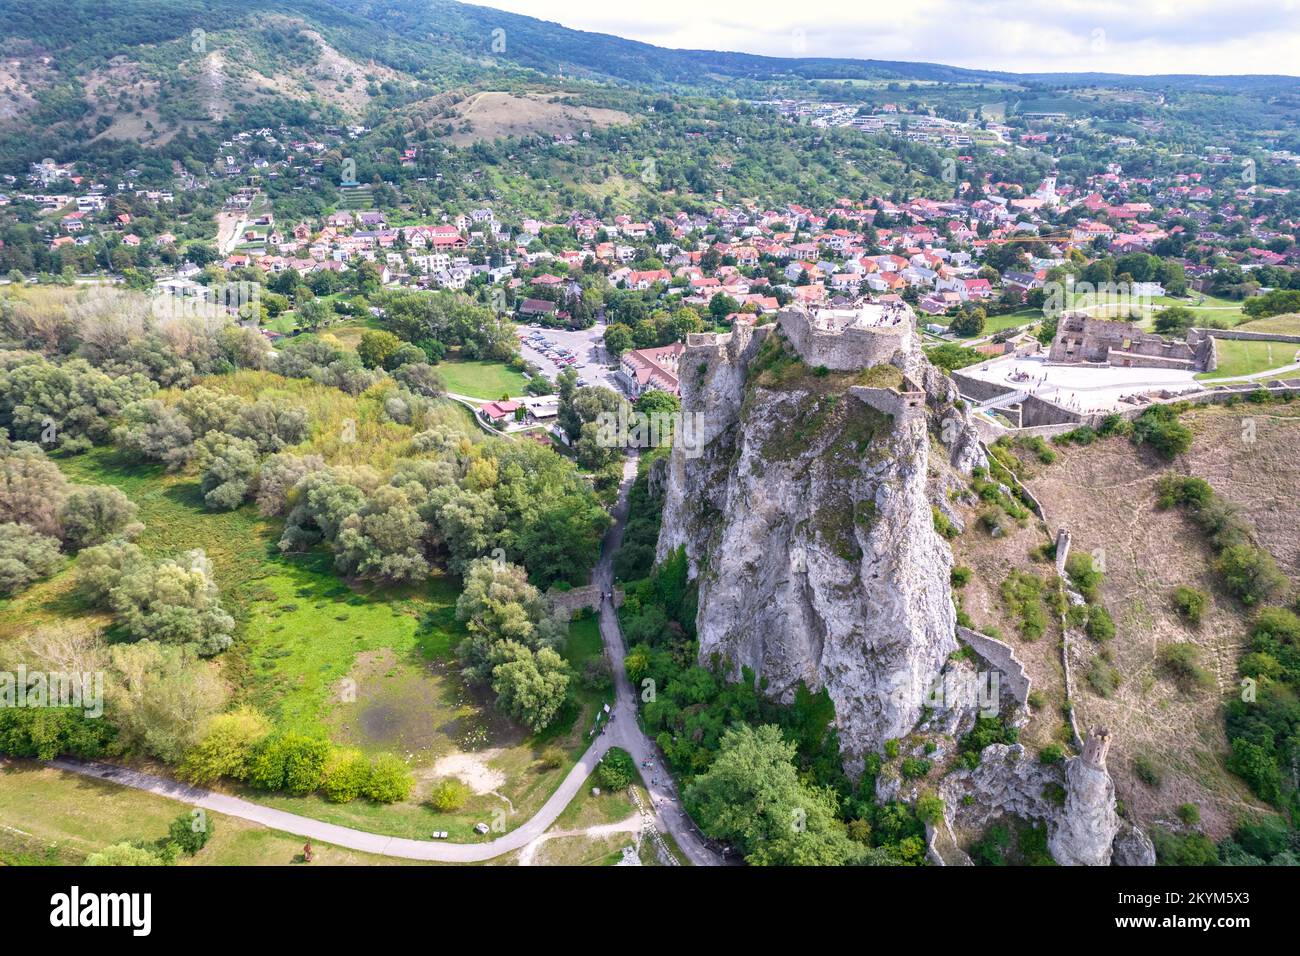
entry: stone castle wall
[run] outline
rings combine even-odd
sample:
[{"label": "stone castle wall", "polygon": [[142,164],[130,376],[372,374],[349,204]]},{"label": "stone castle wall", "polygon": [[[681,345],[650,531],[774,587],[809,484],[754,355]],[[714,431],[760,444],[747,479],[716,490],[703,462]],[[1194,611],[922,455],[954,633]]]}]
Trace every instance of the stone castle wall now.
[{"label": "stone castle wall", "polygon": [[1000,673],[1006,682],[1006,688],[1021,707],[1026,706],[1032,686],[1031,680],[1022,663],[1016,657],[1012,648],[1008,645],[987,635],[959,625],[957,631],[958,638],[966,644],[981,658]]},{"label": "stone castle wall", "polygon": [[800,309],[785,309],[778,314],[777,324],[805,363],[814,368],[823,366],[833,371],[853,371],[888,363],[898,351],[909,351],[913,346],[914,322],[906,322],[898,325],[874,327],[847,327],[838,331],[813,329],[810,313]]},{"label": "stone castle wall", "polygon": [[860,386],[851,386],[848,392],[869,406],[895,419],[896,424],[901,424],[906,421],[924,417],[926,413],[926,393],[913,387],[900,391],[895,389]]}]

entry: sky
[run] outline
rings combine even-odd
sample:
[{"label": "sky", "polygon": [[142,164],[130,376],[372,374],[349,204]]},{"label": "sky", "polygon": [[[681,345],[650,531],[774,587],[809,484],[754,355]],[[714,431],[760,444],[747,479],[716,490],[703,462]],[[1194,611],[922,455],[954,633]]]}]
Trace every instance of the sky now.
[{"label": "sky", "polygon": [[629,3],[616,0],[470,0],[483,5],[556,22],[572,28],[617,35],[670,48],[738,51],[775,56],[841,57],[915,61],[1016,72],[1077,72],[1241,74],[1257,73],[1300,74],[1300,0],[912,0],[823,0],[819,3],[760,0],[645,0]]}]

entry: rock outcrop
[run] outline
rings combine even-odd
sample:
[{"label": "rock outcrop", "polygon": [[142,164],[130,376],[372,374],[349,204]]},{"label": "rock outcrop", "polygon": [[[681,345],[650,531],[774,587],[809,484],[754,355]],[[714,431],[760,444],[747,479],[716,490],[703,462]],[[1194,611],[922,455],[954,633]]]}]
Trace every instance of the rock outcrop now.
[{"label": "rock outcrop", "polygon": [[856,369],[850,339],[836,355],[835,371],[809,367],[778,328],[767,326],[720,335],[692,335],[679,365],[684,414],[702,414],[703,453],[693,458],[676,448],[670,462],[658,558],[683,547],[699,587],[698,633],[702,660],[720,659],[734,680],[747,668],[777,699],[790,700],[801,681],[814,691],[826,687],[834,703],[846,769],[856,773],[865,754],[910,731],[920,717],[928,686],[957,645],[950,587],[951,551],[934,527],[929,486],[932,442],[944,442],[969,463],[979,446],[947,378],[928,367],[914,332],[888,339],[900,344],[886,365],[865,365],[880,356],[877,340]]},{"label": "rock outcrop", "polygon": [[[1104,763],[1109,740],[1107,731],[1100,728],[1088,736],[1082,755],[1057,764],[1044,764],[1028,754],[1022,746],[997,744],[986,747],[976,769],[952,772],[943,780],[939,792],[945,803],[944,829],[973,835],[1000,819],[1016,818],[1046,824],[1048,848],[1054,860],[1063,865],[1154,865],[1152,842],[1140,830],[1117,816],[1114,786]],[[950,851],[941,856],[942,863],[955,862]]]}]

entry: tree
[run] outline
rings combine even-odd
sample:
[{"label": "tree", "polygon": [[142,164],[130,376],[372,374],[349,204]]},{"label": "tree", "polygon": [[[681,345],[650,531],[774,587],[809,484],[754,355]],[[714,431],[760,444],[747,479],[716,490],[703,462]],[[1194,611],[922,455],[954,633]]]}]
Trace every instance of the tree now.
[{"label": "tree", "polygon": [[367,368],[382,368],[402,344],[401,340],[391,332],[371,329],[363,332],[356,351]]},{"label": "tree", "polygon": [[194,454],[195,435],[185,418],[178,409],[171,407],[156,399],[149,399],[128,405],[123,416],[125,422],[114,431],[114,440],[123,448],[140,456],[165,462],[171,471],[178,470],[190,461]]},{"label": "tree", "polygon": [[68,482],[56,464],[48,459],[38,445],[19,443],[6,448],[0,448],[0,522],[10,522],[26,526],[45,535],[56,537],[61,534],[60,512],[69,490]]},{"label": "tree", "polygon": [[127,750],[150,755],[170,763],[179,760],[185,752],[198,743],[208,722],[226,705],[227,688],[216,671],[197,660],[192,650],[146,640],[135,643],[111,646],[105,714],[118,730],[118,745]]},{"label": "tree", "polygon": [[543,647],[535,652],[513,641],[501,641],[494,647],[492,655],[492,687],[497,696],[497,707],[534,732],[541,732],[554,720],[565,702],[570,679],[567,663],[551,648]]},{"label": "tree", "polygon": [[519,549],[532,579],[543,587],[561,579],[576,583],[574,579],[584,577],[590,555],[598,551],[601,537],[610,523],[610,516],[595,499],[565,495],[543,509],[519,537]]},{"label": "tree", "polygon": [[255,442],[242,438],[238,438],[224,432],[211,432],[199,443],[200,487],[209,508],[228,510],[238,507],[250,493],[257,476],[258,466],[258,450]]},{"label": "tree", "polygon": [[1192,310],[1183,306],[1170,306],[1157,313],[1154,320],[1154,328],[1157,333],[1172,335],[1184,335],[1194,325],[1196,318]]},{"label": "tree", "polygon": [[604,345],[609,354],[616,357],[634,346],[633,331],[631,327],[621,323],[613,323],[607,327],[604,336]]},{"label": "tree", "polygon": [[73,485],[59,513],[64,539],[74,550],[96,545],[118,536],[131,537],[144,527],[135,520],[139,509],[119,488],[101,485],[79,486]]},{"label": "tree", "polygon": [[489,681],[498,662],[492,659],[495,644],[511,642],[530,650],[557,645],[563,637],[560,623],[539,591],[528,582],[524,567],[485,557],[471,563],[464,578],[463,589],[456,606],[456,619],[465,623],[470,635],[458,648],[467,678],[481,682]]},{"label": "tree", "polygon": [[952,319],[949,326],[949,332],[962,337],[975,337],[984,331],[987,315],[986,311],[980,306],[970,310],[964,307]]},{"label": "tree", "polygon": [[318,299],[300,303],[296,311],[296,320],[299,327],[309,330],[315,331],[331,323],[335,317],[333,308],[329,301]]},{"label": "tree", "polygon": [[724,733],[719,752],[708,772],[697,776],[686,791],[686,801],[708,836],[737,844],[752,865],[843,865],[861,860],[864,854],[862,846],[851,840],[837,816],[834,794],[801,783],[793,760],[796,750],[775,725],[737,725]]},{"label": "tree", "polygon": [[442,398],[447,390],[443,379],[433,366],[423,361],[401,365],[394,373],[394,378],[411,392],[430,398]]},{"label": "tree", "polygon": [[602,787],[611,791],[623,791],[636,780],[636,767],[631,755],[624,749],[612,746],[605,754],[597,767],[597,775]]},{"label": "tree", "polygon": [[173,820],[169,828],[169,839],[181,850],[191,856],[196,855],[210,839],[214,830],[214,822],[211,814],[200,812],[190,813],[183,813]]},{"label": "tree", "polygon": [[109,607],[111,591],[120,584],[125,576],[147,563],[140,548],[130,542],[115,540],[83,550],[78,557],[74,572],[77,589],[84,600],[93,607]]},{"label": "tree", "polygon": [[58,540],[27,526],[11,523],[0,524],[0,596],[8,596],[53,573],[58,568],[62,561]]},{"label": "tree", "polygon": [[121,583],[109,592],[109,602],[125,631],[136,639],[148,638],[166,643],[194,644],[200,654],[207,656],[218,653],[230,646],[235,622],[221,606],[210,563],[202,549],[195,549],[177,559],[135,566],[122,577]]},{"label": "tree", "polygon": [[290,491],[306,474],[324,469],[324,459],[318,455],[299,456],[286,452],[271,456],[262,463],[258,477],[256,499],[259,513],[265,516],[283,514],[287,506]]},{"label": "tree", "polygon": [[416,581],[428,575],[429,565],[423,553],[427,525],[402,489],[390,485],[378,487],[362,507],[342,520],[336,542],[335,564],[344,574],[390,581]]},{"label": "tree", "polygon": [[309,432],[309,425],[306,411],[302,408],[288,406],[276,400],[260,399],[254,403],[242,405],[229,427],[229,434],[252,442],[259,454],[282,451],[305,440]]}]

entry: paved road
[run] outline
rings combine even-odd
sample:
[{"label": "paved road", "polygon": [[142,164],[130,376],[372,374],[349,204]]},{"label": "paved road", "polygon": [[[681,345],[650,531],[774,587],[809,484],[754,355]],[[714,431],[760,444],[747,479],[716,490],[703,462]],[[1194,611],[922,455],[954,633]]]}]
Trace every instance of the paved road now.
[{"label": "paved road", "polygon": [[[693,865],[721,865],[723,859],[710,848],[686,813],[656,746],[641,729],[636,718],[637,709],[635,693],[624,668],[625,649],[616,612],[609,599],[601,603],[600,630],[615,678],[616,700],[613,709],[615,718],[603,736],[629,752],[640,769],[653,803],[656,824],[660,830],[670,834]],[[614,521],[603,542],[601,557],[593,573],[593,581],[604,594],[613,591],[613,559],[622,541],[629,509],[628,494],[636,475],[637,458],[631,454],[625,461],[618,501],[613,513]],[[652,760],[655,768],[647,770],[642,765]]]},{"label": "paved road", "polygon": [[[654,760],[656,768],[662,768],[656,749],[636,723],[635,699],[623,667],[624,647],[615,609],[607,599],[600,609],[600,629],[616,681],[615,718],[604,734],[598,736],[537,814],[519,827],[491,841],[475,844],[417,840],[377,834],[324,822],[161,777],[107,764],[66,759],[50,761],[56,768],[176,799],[211,811],[255,822],[281,831],[359,851],[414,860],[459,863],[482,862],[523,847],[541,837],[579,791],[608,748],[617,744],[628,751],[640,767],[643,761]],[[707,846],[685,814],[664,770],[642,771],[653,800],[658,828],[671,834],[693,864],[712,865],[723,862]],[[612,524],[602,544],[602,554],[592,576],[602,592],[612,592],[612,560],[622,541],[628,510],[628,495],[636,473],[636,459],[627,459]],[[661,781],[654,785],[649,778],[661,774]]]}]

